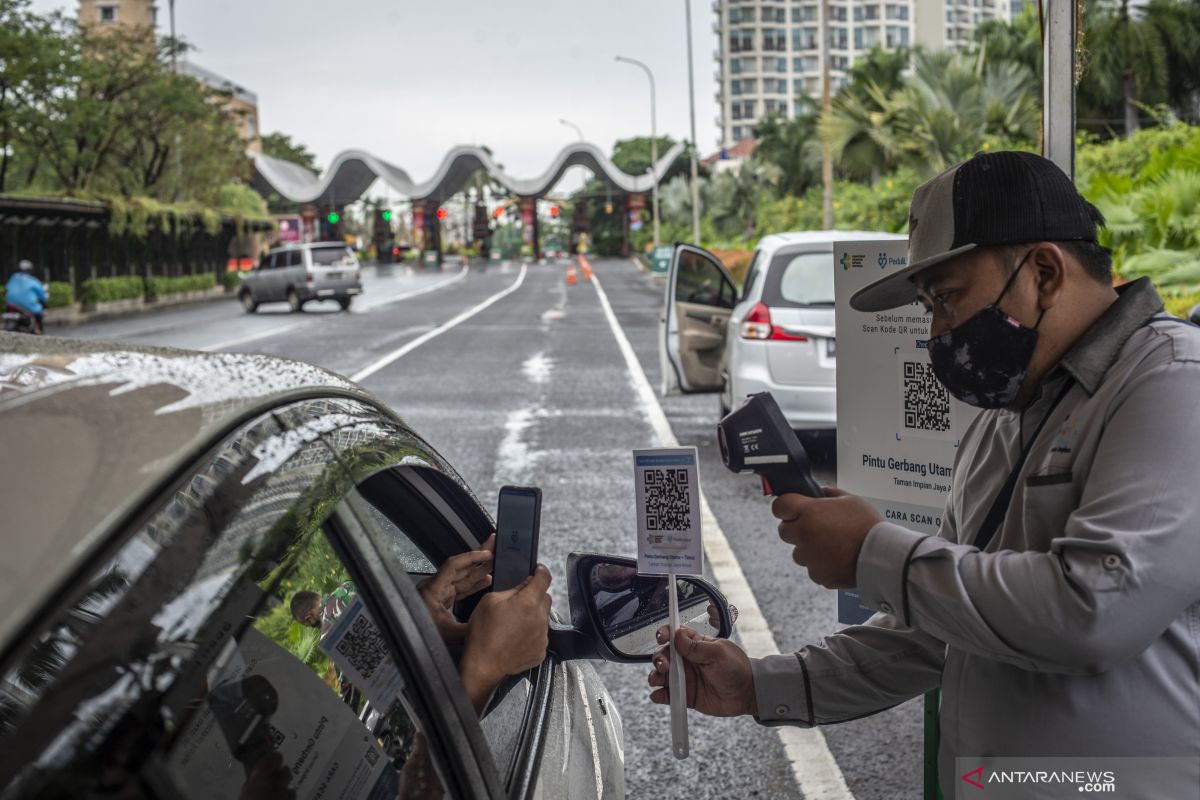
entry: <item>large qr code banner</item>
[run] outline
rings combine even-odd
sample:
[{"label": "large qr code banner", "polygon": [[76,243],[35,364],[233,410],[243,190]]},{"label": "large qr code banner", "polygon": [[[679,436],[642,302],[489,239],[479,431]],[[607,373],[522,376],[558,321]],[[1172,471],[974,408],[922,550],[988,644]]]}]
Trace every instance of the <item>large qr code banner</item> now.
[{"label": "large qr code banner", "polygon": [[953,425],[951,397],[946,389],[937,378],[927,358],[923,354],[902,352],[898,354],[899,396],[900,417],[898,423],[900,436],[928,436],[943,438],[951,435]]}]

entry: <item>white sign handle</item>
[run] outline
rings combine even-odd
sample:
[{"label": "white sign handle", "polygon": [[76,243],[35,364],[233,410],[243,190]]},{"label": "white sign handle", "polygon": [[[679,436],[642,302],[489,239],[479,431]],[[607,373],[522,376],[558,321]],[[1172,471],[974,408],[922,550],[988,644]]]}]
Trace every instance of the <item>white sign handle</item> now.
[{"label": "white sign handle", "polygon": [[673,753],[678,760],[686,759],[689,754],[689,746],[685,675],[681,657],[676,646],[676,633],[679,628],[679,610],[677,592],[677,582],[674,572],[670,572],[668,576],[669,586],[669,601],[671,653],[669,669],[669,684],[671,711],[671,722]]}]

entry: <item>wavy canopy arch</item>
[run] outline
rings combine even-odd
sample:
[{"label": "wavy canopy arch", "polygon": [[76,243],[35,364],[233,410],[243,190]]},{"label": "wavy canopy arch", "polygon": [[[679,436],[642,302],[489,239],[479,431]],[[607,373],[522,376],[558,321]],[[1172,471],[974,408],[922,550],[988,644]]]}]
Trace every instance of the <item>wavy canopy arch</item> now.
[{"label": "wavy canopy arch", "polygon": [[362,150],[347,150],[338,155],[322,176],[293,163],[261,154],[252,154],[256,189],[265,195],[274,192],[292,202],[336,206],[355,201],[379,178],[404,197],[439,204],[460,190],[473,173],[482,168],[515,196],[542,197],[559,181],[566,170],[574,166],[583,166],[616,190],[627,193],[642,193],[652,190],[656,174],[660,179],[684,149],[684,143],[677,143],[664,154],[654,170],[635,176],[620,170],[595,144],[575,143],[561,150],[543,173],[533,178],[517,178],[509,175],[495,163],[490,153],[482,147],[471,145],[456,146],[444,158],[434,176],[419,184],[403,169]]}]

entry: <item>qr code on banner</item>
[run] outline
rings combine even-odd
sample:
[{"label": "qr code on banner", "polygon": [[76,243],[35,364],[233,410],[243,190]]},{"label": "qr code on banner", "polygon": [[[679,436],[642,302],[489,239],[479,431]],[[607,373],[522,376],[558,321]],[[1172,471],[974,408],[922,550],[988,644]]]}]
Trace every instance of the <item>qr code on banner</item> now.
[{"label": "qr code on banner", "polygon": [[364,678],[370,678],[387,656],[387,651],[380,632],[369,617],[361,613],[353,622],[350,629],[336,645],[336,650],[347,659],[350,664]]},{"label": "qr code on banner", "polygon": [[911,430],[943,433],[950,429],[950,398],[947,390],[936,377],[929,363],[907,360],[902,362],[902,374],[903,424],[905,428]]},{"label": "qr code on banner", "polygon": [[647,530],[654,531],[685,531],[692,528],[689,498],[689,478],[687,469],[646,469],[643,474],[644,496]]}]

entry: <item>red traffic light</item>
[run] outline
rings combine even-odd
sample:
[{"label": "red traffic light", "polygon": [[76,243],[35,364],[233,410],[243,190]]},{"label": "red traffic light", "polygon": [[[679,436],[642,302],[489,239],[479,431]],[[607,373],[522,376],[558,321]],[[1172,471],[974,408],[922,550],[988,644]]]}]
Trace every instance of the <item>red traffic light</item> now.
[{"label": "red traffic light", "polygon": [[443,220],[447,217],[447,213],[446,209],[442,208],[438,208],[436,212],[436,216],[438,220]]},{"label": "red traffic light", "polygon": [[551,217],[556,218],[560,215],[560,211],[559,207],[555,205],[550,207],[550,213]]},{"label": "red traffic light", "polygon": [[394,247],[392,251],[392,254],[396,256],[400,255],[400,248],[396,247]]}]

